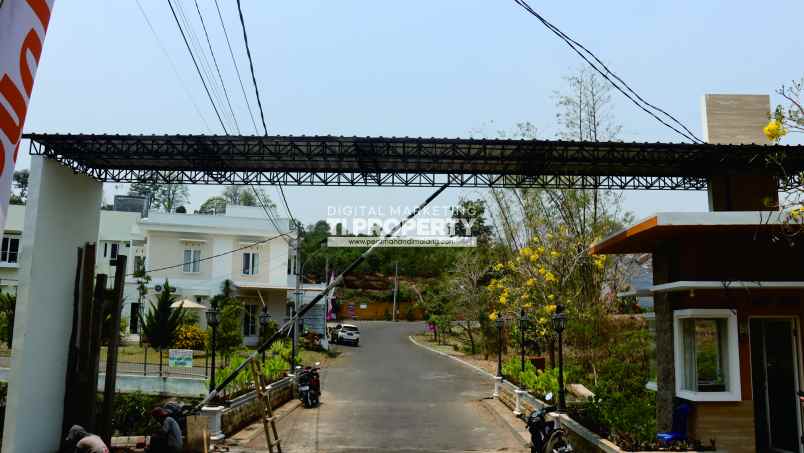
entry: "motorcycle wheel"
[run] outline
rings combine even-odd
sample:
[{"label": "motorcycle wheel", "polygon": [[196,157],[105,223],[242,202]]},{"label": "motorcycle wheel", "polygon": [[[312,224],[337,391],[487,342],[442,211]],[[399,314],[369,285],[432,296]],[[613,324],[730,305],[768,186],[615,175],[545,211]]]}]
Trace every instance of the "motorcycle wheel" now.
[{"label": "motorcycle wheel", "polygon": [[566,435],[563,429],[559,429],[552,432],[549,436],[546,443],[544,451],[548,453],[568,453],[573,451],[572,447],[567,443],[566,439]]}]

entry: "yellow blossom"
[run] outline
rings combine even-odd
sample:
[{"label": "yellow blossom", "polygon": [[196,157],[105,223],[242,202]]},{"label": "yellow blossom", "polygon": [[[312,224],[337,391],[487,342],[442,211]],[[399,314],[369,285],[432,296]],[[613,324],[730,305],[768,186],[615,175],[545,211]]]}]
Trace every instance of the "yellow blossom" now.
[{"label": "yellow blossom", "polygon": [[560,253],[556,251],[552,251],[551,250],[550,255],[555,258],[560,257]]},{"label": "yellow blossom", "polygon": [[556,309],[556,305],[555,304],[551,304],[546,306],[546,311],[550,314],[555,313]]},{"label": "yellow blossom", "polygon": [[523,308],[531,308],[532,306],[532,304],[530,303],[525,303],[524,305],[523,303]]},{"label": "yellow blossom", "polygon": [[496,311],[489,313],[488,317],[491,321],[495,321],[498,317],[498,315]]},{"label": "yellow blossom", "polygon": [[553,282],[557,281],[557,279],[553,273],[548,271],[548,272],[545,273],[544,277],[547,282]]},{"label": "yellow blossom", "polygon": [[493,269],[494,271],[498,271],[498,272],[502,270],[504,266],[502,263],[496,263],[495,265],[494,263]]},{"label": "yellow blossom", "polygon": [[545,268],[543,266],[538,269],[538,273],[541,275],[543,275],[547,272]]},{"label": "yellow blossom", "polygon": [[536,282],[536,280],[532,278],[529,278],[526,283],[527,286],[531,287],[535,286]]},{"label": "yellow blossom", "polygon": [[506,295],[501,295],[499,298],[499,303],[502,305],[506,305],[508,300],[508,296]]},{"label": "yellow blossom", "polygon": [[530,261],[533,263],[539,262],[538,261],[540,257],[538,254],[535,253],[530,256]]},{"label": "yellow blossom", "polygon": [[782,122],[777,119],[773,119],[763,128],[763,132],[768,139],[772,142],[777,142],[784,136],[788,133],[788,130],[783,126]]},{"label": "yellow blossom", "polygon": [[519,252],[521,256],[527,257],[532,253],[532,249],[531,249],[528,247],[524,247]]},{"label": "yellow blossom", "polygon": [[553,301],[555,299],[555,295],[554,294],[550,294],[547,296],[548,300]]},{"label": "yellow blossom", "polygon": [[537,251],[541,254],[542,254],[546,251],[545,250],[544,246],[539,246],[537,249]]}]

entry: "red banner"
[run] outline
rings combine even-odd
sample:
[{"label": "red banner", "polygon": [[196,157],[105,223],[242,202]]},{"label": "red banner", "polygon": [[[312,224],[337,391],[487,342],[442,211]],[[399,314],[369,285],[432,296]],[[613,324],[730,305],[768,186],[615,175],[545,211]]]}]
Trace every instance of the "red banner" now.
[{"label": "red banner", "polygon": [[11,191],[12,178],[21,136],[33,87],[35,74],[42,52],[43,44],[53,5],[55,0],[0,0],[0,150],[2,154],[0,158],[0,226],[4,225]]}]

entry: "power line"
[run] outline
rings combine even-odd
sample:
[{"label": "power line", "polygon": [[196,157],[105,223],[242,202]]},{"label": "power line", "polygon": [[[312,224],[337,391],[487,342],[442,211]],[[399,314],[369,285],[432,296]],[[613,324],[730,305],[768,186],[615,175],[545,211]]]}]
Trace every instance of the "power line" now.
[{"label": "power line", "polygon": [[[638,107],[667,127],[689,140],[699,143],[704,143],[689,128],[676,118],[664,110],[648,102],[643,98],[616,74],[612,71],[592,52],[548,21],[531,7],[526,0],[514,0],[514,2],[538,19],[542,24],[561,39],[597,72],[616,89]],[[679,126],[683,131],[658,116],[656,112],[666,117],[671,122]],[[593,63],[589,58],[593,59],[597,64]],[[616,83],[612,78],[616,79]]]},{"label": "power line", "polygon": [[138,7],[145,21],[161,50],[167,59],[183,90],[187,96],[194,108],[194,109],[206,127],[207,131],[211,133],[211,129],[207,121],[203,115],[194,99],[191,95],[173,60],[167,50],[146,13],[139,0],[135,0]]},{"label": "power line", "polygon": [[223,90],[225,99],[235,124],[238,135],[240,135],[240,128],[230,101],[230,98],[218,64],[204,20],[197,0],[194,1],[194,2],[202,27],[207,44],[219,79]]},{"label": "power line", "polygon": [[245,90],[243,81],[233,51],[226,27],[222,15],[218,0],[214,0],[218,15],[224,34],[231,59],[236,72],[244,99],[249,113],[249,117],[254,127],[255,134],[259,133],[252,109]]},{"label": "power line", "polygon": [[255,91],[263,127],[265,135],[267,136],[267,127],[265,121],[264,113],[255,74],[255,72],[252,58],[245,24],[240,0],[237,0],[237,4],[241,26],[250,67],[251,76]]},{"label": "power line", "polygon": [[[213,74],[213,70],[206,53],[196,32],[193,22],[185,11],[181,0],[175,3],[179,17],[183,22],[188,38],[190,45],[193,49],[194,54],[198,57],[199,64],[211,91],[217,105],[223,116],[227,117],[225,108],[222,107],[224,103],[220,88]],[[231,128],[234,119],[230,111],[227,120]]]},{"label": "power line", "polygon": [[224,123],[207,85],[206,81],[205,81],[191,48],[184,31],[177,16],[171,0],[168,0],[168,4],[170,8],[175,21],[188,51],[191,57],[198,75],[201,80],[208,98],[223,130],[228,136],[228,131]]}]

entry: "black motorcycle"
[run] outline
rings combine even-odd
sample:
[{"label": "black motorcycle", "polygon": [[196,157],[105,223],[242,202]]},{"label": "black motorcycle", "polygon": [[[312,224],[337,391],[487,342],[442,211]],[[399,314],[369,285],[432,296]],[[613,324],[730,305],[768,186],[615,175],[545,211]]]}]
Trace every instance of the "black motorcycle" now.
[{"label": "black motorcycle", "polygon": [[320,385],[319,367],[320,363],[318,362],[312,367],[307,366],[303,368],[297,366],[299,398],[307,409],[317,406],[320,402],[320,396],[321,392]]},{"label": "black motorcycle", "polygon": [[[528,430],[531,435],[531,453],[568,453],[574,451],[572,447],[567,440],[567,432],[560,426],[558,417],[552,421],[548,421],[546,417],[548,413],[556,411],[556,407],[551,405],[534,411],[526,417],[524,414],[519,416],[526,424]],[[549,403],[552,399],[552,393],[547,393],[545,400]]]}]

